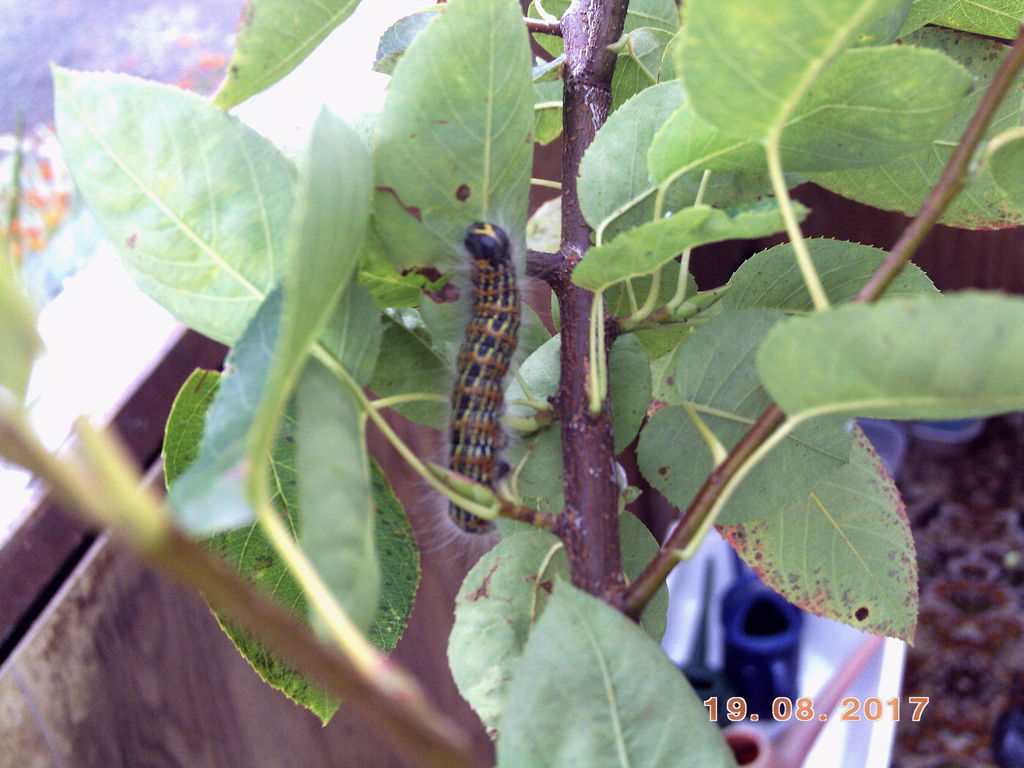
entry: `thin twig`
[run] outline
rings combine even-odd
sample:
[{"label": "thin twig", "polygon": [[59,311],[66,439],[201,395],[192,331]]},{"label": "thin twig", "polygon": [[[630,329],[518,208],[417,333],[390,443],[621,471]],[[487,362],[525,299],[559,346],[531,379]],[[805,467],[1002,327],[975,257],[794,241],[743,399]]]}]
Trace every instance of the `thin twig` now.
[{"label": "thin twig", "polygon": [[[977,108],[945,170],[914,219],[890,251],[888,257],[860,291],[855,302],[864,303],[876,300],[904,266],[961,189],[965,186],[970,160],[1000,102],[1024,64],[1024,27],[1011,49]],[[702,524],[726,485],[748,459],[785,422],[785,414],[773,403],[733,448],[725,462],[711,473],[679,524],[641,575],[630,585],[622,596],[621,609],[630,616],[638,616],[673,568],[677,559],[675,553],[688,545],[693,534],[702,528]]]},{"label": "thin twig", "polygon": [[530,32],[557,36],[561,36],[562,32],[560,22],[556,21],[550,21],[525,17],[524,20],[526,27]]},{"label": "thin twig", "polygon": [[529,250],[527,254],[526,267],[526,274],[550,283],[558,279],[559,272],[563,266],[564,260],[561,254]]}]

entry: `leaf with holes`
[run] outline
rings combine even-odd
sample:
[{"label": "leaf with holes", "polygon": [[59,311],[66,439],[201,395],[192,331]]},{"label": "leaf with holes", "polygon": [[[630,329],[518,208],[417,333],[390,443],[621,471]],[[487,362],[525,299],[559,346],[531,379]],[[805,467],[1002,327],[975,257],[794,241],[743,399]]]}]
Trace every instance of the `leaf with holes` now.
[{"label": "leaf with holes", "polygon": [[721,529],[744,559],[766,583],[795,604],[815,614],[841,621],[859,629],[912,642],[917,620],[918,590],[914,543],[900,495],[880,458],[858,427],[848,465],[822,481],[804,497],[765,519]]},{"label": "leaf with holes", "polygon": [[374,206],[376,227],[394,265],[400,268],[434,265],[446,268],[456,264],[467,225],[475,221],[492,221],[506,228],[521,253],[531,167],[534,102],[528,35],[523,24],[520,6],[512,0],[451,0],[440,15],[415,37],[395,68],[384,106],[378,118],[374,146],[376,196]]}]

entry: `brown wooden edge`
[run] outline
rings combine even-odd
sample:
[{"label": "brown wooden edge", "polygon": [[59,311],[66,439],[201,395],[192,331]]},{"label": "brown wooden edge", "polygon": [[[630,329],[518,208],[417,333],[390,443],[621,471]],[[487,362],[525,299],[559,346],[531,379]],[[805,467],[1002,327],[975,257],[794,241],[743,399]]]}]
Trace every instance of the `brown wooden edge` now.
[{"label": "brown wooden edge", "polygon": [[[43,496],[25,515],[9,539],[0,549],[0,663],[9,655],[89,548],[97,532],[86,526],[48,496]],[[220,369],[226,352],[226,347],[193,331],[181,329],[159,351],[113,409],[109,422],[116,429],[144,471],[159,458],[166,419],[179,388],[195,368]]]}]

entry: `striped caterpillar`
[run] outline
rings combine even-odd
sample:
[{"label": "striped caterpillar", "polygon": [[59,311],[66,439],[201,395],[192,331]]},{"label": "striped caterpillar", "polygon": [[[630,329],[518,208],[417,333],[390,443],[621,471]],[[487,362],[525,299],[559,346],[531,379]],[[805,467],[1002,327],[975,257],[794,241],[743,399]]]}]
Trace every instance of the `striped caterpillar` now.
[{"label": "striped caterpillar", "polygon": [[[503,410],[502,384],[517,344],[520,321],[520,300],[508,235],[500,228],[486,223],[476,223],[468,228],[464,242],[472,263],[472,312],[457,358],[450,422],[451,443],[449,465],[452,470],[492,488],[507,470],[499,455],[506,443],[499,420]],[[486,533],[495,528],[493,524],[451,503],[449,513],[456,526],[469,533]]]}]

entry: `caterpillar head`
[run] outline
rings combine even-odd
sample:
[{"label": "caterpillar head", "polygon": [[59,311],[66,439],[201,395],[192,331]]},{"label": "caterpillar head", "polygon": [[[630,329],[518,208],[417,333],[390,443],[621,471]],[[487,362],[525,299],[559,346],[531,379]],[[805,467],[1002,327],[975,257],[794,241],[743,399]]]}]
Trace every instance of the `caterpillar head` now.
[{"label": "caterpillar head", "polygon": [[510,261],[511,255],[510,242],[508,236],[502,228],[487,223],[477,222],[470,226],[467,230],[464,242],[466,248],[479,268],[485,268],[504,265]]}]

